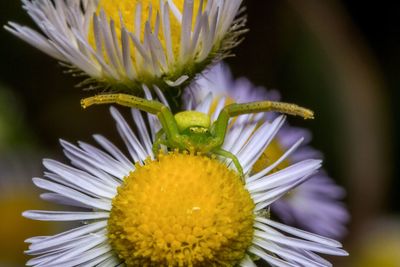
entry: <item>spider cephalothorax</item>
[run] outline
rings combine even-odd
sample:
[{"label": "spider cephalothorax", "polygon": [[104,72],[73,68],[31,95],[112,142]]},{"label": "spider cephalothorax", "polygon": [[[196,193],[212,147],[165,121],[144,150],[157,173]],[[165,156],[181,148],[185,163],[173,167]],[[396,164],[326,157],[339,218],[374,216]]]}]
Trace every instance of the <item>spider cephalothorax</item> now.
[{"label": "spider cephalothorax", "polygon": [[306,119],[313,119],[313,112],[309,110],[293,104],[278,102],[266,101],[254,102],[242,104],[231,104],[223,108],[216,120],[212,124],[209,115],[195,111],[184,111],[173,115],[170,109],[165,105],[157,101],[144,99],[130,95],[122,94],[107,94],[103,95],[99,95],[82,100],[82,106],[85,108],[95,104],[101,104],[114,103],[129,107],[138,109],[152,114],[157,115],[162,127],[160,131],[156,134],[156,139],[153,146],[153,150],[157,155],[160,145],[164,145],[171,149],[185,150],[194,153],[213,154],[225,157],[231,159],[235,165],[239,173],[243,176],[243,170],[236,156],[228,151],[222,149],[230,118],[245,114],[274,111],[302,117]]},{"label": "spider cephalothorax", "polygon": [[179,142],[174,143],[170,143],[168,137],[165,133],[164,129],[161,129],[159,133],[160,137],[164,139],[164,144],[172,148],[176,148],[189,150],[191,152],[198,152],[207,153],[209,149],[205,145],[213,142],[214,137],[211,130],[211,124],[210,119],[208,115],[200,112],[194,111],[184,111],[176,114],[174,116],[180,135],[177,139],[180,139]]}]

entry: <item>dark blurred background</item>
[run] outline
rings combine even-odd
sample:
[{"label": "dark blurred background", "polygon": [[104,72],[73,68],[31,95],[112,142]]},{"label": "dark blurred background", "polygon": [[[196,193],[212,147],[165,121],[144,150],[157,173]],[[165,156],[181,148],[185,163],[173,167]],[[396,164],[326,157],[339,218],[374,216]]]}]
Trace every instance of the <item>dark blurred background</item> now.
[{"label": "dark blurred background", "polygon": [[[400,75],[400,3],[388,0],[379,2],[326,0],[246,0],[250,30],[243,44],[235,50],[237,57],[227,60],[236,76],[246,76],[256,84],[280,90],[285,101],[294,102],[316,110],[317,120],[304,122],[292,120],[292,124],[310,128],[314,134],[313,146],[324,152],[326,169],[348,192],[347,202],[352,216],[349,235],[344,241],[351,254],[349,258],[337,260],[336,266],[367,266],[400,267],[400,261],[400,182],[398,178],[400,170],[398,132],[400,128],[400,113],[397,108],[399,99]],[[101,133],[120,144],[106,107],[101,107],[83,111],[78,101],[88,94],[73,86],[80,81],[63,73],[64,69],[55,61],[1,29],[0,36],[0,240],[0,266],[22,266],[24,261],[22,240],[32,235],[41,235],[55,232],[57,226],[31,222],[20,217],[20,213],[25,209],[48,208],[49,204],[40,201],[29,179],[42,173],[41,158],[49,157],[63,160],[58,139],[91,141],[92,133]],[[0,4],[0,26],[12,21],[34,26],[17,1],[3,0]]]}]

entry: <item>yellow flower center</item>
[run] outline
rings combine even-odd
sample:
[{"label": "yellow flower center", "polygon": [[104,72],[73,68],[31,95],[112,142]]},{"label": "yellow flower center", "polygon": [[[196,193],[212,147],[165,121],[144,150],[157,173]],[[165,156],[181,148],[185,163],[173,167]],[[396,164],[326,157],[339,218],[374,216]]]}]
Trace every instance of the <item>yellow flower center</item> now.
[{"label": "yellow flower center", "polygon": [[254,205],[249,193],[244,187],[239,176],[217,160],[202,156],[174,152],[169,154],[160,154],[157,160],[152,161],[148,160],[144,166],[136,166],[136,170],[126,177],[115,198],[108,225],[109,237],[112,246],[120,258],[124,259],[126,266],[235,266],[244,258],[246,251],[252,242],[254,217],[253,213]]},{"label": "yellow flower center", "polygon": [[[146,22],[149,21],[152,30],[154,31],[156,22],[157,14],[161,14],[160,0],[99,0],[98,9],[97,13],[99,14],[101,10],[104,10],[107,18],[114,21],[115,25],[116,33],[118,40],[121,40],[121,18],[126,29],[134,35],[138,37],[143,43],[144,37],[144,31]],[[169,11],[171,40],[173,45],[172,49],[175,56],[178,56],[180,48],[181,30],[181,23],[170,7],[170,13]],[[173,0],[176,9],[182,14],[184,5],[184,0]],[[160,27],[158,31],[158,36],[164,49],[166,49],[165,38],[162,28]],[[89,41],[95,48],[95,40],[92,26],[89,32]],[[200,4],[200,0],[194,0],[193,16],[195,17]],[[136,14],[139,10],[141,15],[140,30],[136,24]],[[132,45],[131,50],[131,58],[133,62],[136,62],[135,57],[135,51]],[[204,7],[207,1],[204,1]],[[194,18],[192,24],[194,27]],[[161,20],[159,24],[163,23]]]},{"label": "yellow flower center", "polygon": [[[253,172],[256,173],[261,171],[276,161],[284,154],[284,150],[277,140],[275,138],[269,145],[260,157],[253,167]],[[290,162],[286,159],[280,163],[273,171],[274,172],[281,170],[290,166]]]}]

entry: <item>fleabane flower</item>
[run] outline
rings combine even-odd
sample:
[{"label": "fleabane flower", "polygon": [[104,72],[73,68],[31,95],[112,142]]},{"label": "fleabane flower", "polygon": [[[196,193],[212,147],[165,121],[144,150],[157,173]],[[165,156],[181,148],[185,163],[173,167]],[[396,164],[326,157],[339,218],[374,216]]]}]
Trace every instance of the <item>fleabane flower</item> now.
[{"label": "fleabane flower", "polygon": [[[345,190],[333,181],[324,170],[320,170],[309,179],[275,202],[271,206],[272,213],[277,216],[285,223],[294,226],[325,236],[333,238],[342,238],[347,233],[346,224],[349,219],[349,214],[342,200],[345,196]],[[189,107],[196,103],[212,99],[208,94],[212,91],[214,95],[225,98],[228,103],[235,102],[242,103],[265,100],[280,101],[280,94],[274,90],[268,91],[262,87],[256,87],[247,78],[234,79],[227,65],[220,63],[199,77],[192,90],[187,90],[186,101]],[[301,138],[305,138],[302,145],[293,153],[277,166],[275,172],[308,158],[322,158],[322,153],[308,145],[312,138],[311,133],[305,129],[291,126],[285,123],[254,166],[253,171],[259,171],[277,160]],[[269,113],[261,119],[272,120],[278,116],[273,113]]]},{"label": "fleabane flower", "polygon": [[40,50],[70,67],[72,72],[89,76],[81,85],[91,88],[108,88],[114,92],[138,93],[142,84],[172,90],[171,87],[181,87],[186,84],[209,64],[230,54],[230,49],[237,45],[245,23],[245,19],[240,10],[242,0],[151,0],[147,1],[129,0],[23,0],[23,7],[41,30],[40,33],[28,27],[11,22],[5,28],[12,33]]},{"label": "fleabane flower", "polygon": [[[116,122],[118,130],[126,145],[129,156],[127,156],[107,139],[99,135],[93,137],[103,149],[81,142],[77,146],[61,140],[65,155],[71,160],[71,166],[52,160],[44,160],[45,172],[44,178],[33,178],[34,183],[39,187],[50,192],[41,195],[43,199],[84,209],[77,211],[27,211],[23,215],[34,220],[55,221],[81,221],[83,226],[52,236],[35,237],[27,240],[30,244],[27,254],[37,256],[28,262],[29,266],[255,266],[254,260],[263,260],[274,266],[331,266],[314,252],[335,255],[347,255],[339,242],[299,230],[271,220],[265,209],[282,196],[310,177],[322,165],[320,160],[307,159],[277,172],[270,172],[298,147],[299,142],[291,148],[276,162],[259,172],[250,172],[254,164],[269,144],[284,122],[284,116],[277,117],[272,123],[255,124],[253,115],[242,116],[235,120],[227,133],[224,148],[236,154],[245,172],[242,178],[231,163],[224,158],[181,151],[170,151],[164,146],[157,156],[152,151],[155,133],[159,128],[158,122],[151,116],[148,124],[139,111],[132,109],[137,135],[132,131],[128,124],[115,108],[111,108],[111,113]],[[207,108],[207,102],[197,107],[198,112]]]}]

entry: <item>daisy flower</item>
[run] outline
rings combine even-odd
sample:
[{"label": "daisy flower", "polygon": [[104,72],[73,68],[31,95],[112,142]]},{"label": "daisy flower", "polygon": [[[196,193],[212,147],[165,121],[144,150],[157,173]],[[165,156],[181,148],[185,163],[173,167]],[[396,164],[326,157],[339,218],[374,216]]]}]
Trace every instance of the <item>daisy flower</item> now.
[{"label": "daisy flower", "polygon": [[[61,141],[66,156],[71,162],[71,166],[52,160],[44,160],[46,171],[43,178],[33,178],[35,185],[50,192],[41,194],[42,199],[79,208],[71,211],[26,211],[23,216],[36,220],[51,221],[75,221],[82,222],[81,226],[53,236],[41,236],[28,239],[29,249],[26,253],[35,256],[26,265],[31,266],[246,266],[255,266],[255,260],[262,260],[274,266],[331,266],[331,264],[316,254],[348,255],[337,241],[299,230],[271,220],[266,209],[278,199],[314,174],[322,164],[320,160],[307,159],[276,172],[271,171],[288,157],[300,144],[301,139],[278,160],[260,172],[250,172],[254,164],[274,137],[284,122],[284,116],[277,117],[274,121],[255,124],[256,119],[254,115],[241,116],[234,121],[227,133],[224,149],[236,154],[246,174],[244,181],[226,159],[163,149],[157,156],[153,154],[152,147],[159,124],[151,115],[147,123],[138,110],[131,110],[137,135],[117,110],[111,107],[111,113],[116,122],[116,126],[127,148],[128,156],[100,134],[93,136],[102,149],[82,142],[75,145],[65,141]],[[208,111],[211,102],[206,102],[196,107],[196,111]]]},{"label": "daisy flower", "polygon": [[88,75],[90,77],[81,84],[90,88],[106,88],[114,92],[137,93],[141,88],[141,84],[172,90],[171,87],[181,87],[186,84],[209,64],[231,54],[230,50],[239,43],[240,36],[244,31],[245,18],[240,9],[242,0],[151,0],[147,1],[131,0],[22,0],[24,8],[39,28],[40,32],[13,22],[4,27],[18,37],[71,68],[71,73]]},{"label": "daisy flower", "polygon": [[[340,239],[347,233],[346,224],[350,218],[345,206],[341,201],[345,196],[345,191],[330,178],[324,170],[320,170],[309,179],[286,195],[275,202],[271,206],[272,213],[277,216],[285,223],[294,226],[328,237]],[[239,103],[266,100],[280,101],[280,94],[276,91],[267,91],[262,87],[256,87],[246,78],[234,79],[227,65],[219,63],[198,79],[193,89],[188,91],[186,98],[187,104],[198,102],[206,98],[211,88],[216,95],[227,98],[230,102],[234,101]],[[301,138],[305,138],[302,145],[284,161],[277,166],[275,171],[279,170],[308,158],[322,158],[322,154],[308,145],[312,138],[311,133],[307,130],[289,125],[285,123],[260,158],[255,164],[253,170],[260,171],[278,159]],[[276,118],[276,114],[268,113],[267,120]]]}]

